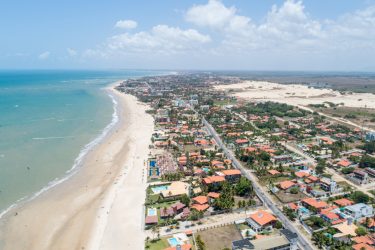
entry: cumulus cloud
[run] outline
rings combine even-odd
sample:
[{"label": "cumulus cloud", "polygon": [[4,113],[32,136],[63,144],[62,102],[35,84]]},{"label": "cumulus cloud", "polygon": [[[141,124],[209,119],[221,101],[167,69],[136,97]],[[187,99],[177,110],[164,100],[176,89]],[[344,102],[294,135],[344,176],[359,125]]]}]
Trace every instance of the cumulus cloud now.
[{"label": "cumulus cloud", "polygon": [[44,60],[49,58],[50,56],[50,52],[48,51],[46,51],[42,53],[37,57],[41,60]]},{"label": "cumulus cloud", "polygon": [[91,50],[86,53],[88,55],[98,55],[121,53],[143,53],[147,52],[156,53],[169,54],[184,53],[191,50],[198,49],[203,45],[209,43],[211,40],[210,36],[201,33],[193,29],[183,29],[176,27],[172,27],[165,25],[158,25],[153,27],[150,31],[144,31],[136,33],[129,33],[127,32],[110,37],[105,45],[100,50],[100,52],[94,52],[97,50]]},{"label": "cumulus cloud", "polygon": [[222,28],[228,24],[235,16],[236,8],[232,7],[228,8],[218,0],[209,0],[208,4],[202,5],[195,5],[188,10],[185,17],[187,21],[188,21],[199,26],[207,26],[213,28]]},{"label": "cumulus cloud", "polygon": [[67,48],[67,50],[66,50],[69,56],[72,57],[77,56],[78,52],[75,50],[71,48]]},{"label": "cumulus cloud", "polygon": [[137,26],[138,25],[136,21],[132,20],[120,20],[116,22],[115,26],[116,28],[125,29],[135,29]]},{"label": "cumulus cloud", "polygon": [[[145,55],[157,55],[161,54],[176,55],[184,54],[190,56],[197,55],[205,61],[215,63],[221,60],[211,61],[218,57],[225,58],[225,62],[248,62],[247,58],[252,57],[255,65],[262,60],[265,65],[276,65],[281,61],[283,66],[287,64],[300,66],[301,62],[314,61],[319,67],[321,62],[330,59],[333,63],[335,58],[344,58],[356,60],[362,64],[361,55],[375,55],[375,21],[375,6],[349,13],[333,20],[324,20],[313,18],[306,9],[302,0],[286,0],[278,5],[273,5],[263,18],[255,21],[234,6],[226,5],[221,0],[209,0],[203,4],[196,4],[187,9],[183,14],[184,20],[193,27],[184,29],[165,25],[157,25],[149,30],[132,33],[128,31],[109,37],[106,42],[95,49],[88,50],[83,54],[93,56],[110,57],[114,55]],[[116,27],[127,29],[135,28],[137,24],[123,20],[116,23]]]}]

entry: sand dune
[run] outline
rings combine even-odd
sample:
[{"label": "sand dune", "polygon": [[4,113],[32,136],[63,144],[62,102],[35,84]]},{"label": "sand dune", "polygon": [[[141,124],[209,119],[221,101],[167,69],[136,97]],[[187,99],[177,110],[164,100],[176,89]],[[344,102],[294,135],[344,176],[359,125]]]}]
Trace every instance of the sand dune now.
[{"label": "sand dune", "polygon": [[368,93],[347,93],[343,94],[337,91],[330,89],[324,89],[310,88],[306,85],[290,84],[290,85],[274,83],[263,81],[245,81],[237,84],[220,85],[213,86],[219,90],[232,90],[235,96],[249,100],[273,101],[295,105],[301,105],[306,106],[309,104],[320,104],[326,102],[331,102],[337,104],[343,104],[349,107],[360,107],[375,108],[375,95]]}]

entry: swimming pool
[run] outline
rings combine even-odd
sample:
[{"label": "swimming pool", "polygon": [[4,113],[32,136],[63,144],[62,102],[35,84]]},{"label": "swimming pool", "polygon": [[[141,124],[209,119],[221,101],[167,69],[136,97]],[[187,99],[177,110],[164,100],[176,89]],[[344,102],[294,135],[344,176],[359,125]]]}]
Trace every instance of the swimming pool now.
[{"label": "swimming pool", "polygon": [[309,210],[308,209],[304,207],[300,207],[299,210],[301,213],[305,213],[305,214],[309,213]]},{"label": "swimming pool", "polygon": [[150,160],[149,165],[150,163],[150,167],[155,167],[156,165],[156,161],[154,160]]},{"label": "swimming pool", "polygon": [[148,216],[153,216],[157,215],[157,209],[155,208],[148,208],[148,213],[147,211]]},{"label": "swimming pool", "polygon": [[173,247],[178,245],[180,243],[177,239],[173,237],[174,238],[170,238],[169,237],[168,242],[170,245],[171,246]]},{"label": "swimming pool", "polygon": [[168,190],[169,185],[162,185],[160,186],[156,186],[151,188],[154,194],[158,194],[162,192],[163,191]]}]

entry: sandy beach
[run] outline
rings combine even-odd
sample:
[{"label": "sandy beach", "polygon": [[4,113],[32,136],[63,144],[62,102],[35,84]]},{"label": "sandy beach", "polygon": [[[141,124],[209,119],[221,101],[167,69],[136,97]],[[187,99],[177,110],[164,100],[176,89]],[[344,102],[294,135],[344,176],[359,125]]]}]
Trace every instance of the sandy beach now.
[{"label": "sandy beach", "polygon": [[118,110],[119,120],[103,140],[86,155],[77,173],[62,183],[50,189],[33,200],[17,206],[2,218],[0,222],[0,248],[16,250],[22,249],[144,249],[144,233],[142,228],[143,208],[146,184],[145,167],[151,135],[153,131],[153,118],[145,112],[146,106],[138,102],[135,97],[119,93],[111,88],[107,88],[118,102]]}]

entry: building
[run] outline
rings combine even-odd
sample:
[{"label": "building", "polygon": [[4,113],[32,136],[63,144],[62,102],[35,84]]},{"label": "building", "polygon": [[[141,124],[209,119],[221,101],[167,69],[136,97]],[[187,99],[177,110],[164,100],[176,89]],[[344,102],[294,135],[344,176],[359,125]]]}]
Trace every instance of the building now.
[{"label": "building", "polygon": [[321,178],[320,181],[320,186],[324,191],[332,193],[335,193],[337,189],[337,183],[335,181],[328,178]]},{"label": "building", "polygon": [[358,169],[357,169],[355,170],[354,170],[351,177],[355,179],[359,184],[364,184],[368,183],[368,178],[369,180],[368,173]]},{"label": "building", "polygon": [[179,197],[185,194],[188,195],[190,194],[190,185],[184,182],[178,181],[174,181],[176,182],[173,182],[169,185],[167,190],[163,190],[161,193],[162,197],[165,198],[170,198],[170,199]]},{"label": "building", "polygon": [[366,134],[366,141],[375,141],[375,132],[373,131],[369,132]]},{"label": "building", "polygon": [[235,241],[232,242],[232,250],[246,250],[250,249],[261,250],[297,250],[298,248],[297,244],[298,236],[296,233],[294,233],[287,229],[282,229],[284,230],[280,230],[280,234],[269,236],[262,237],[262,238],[250,241],[246,239]]},{"label": "building", "polygon": [[227,170],[223,170],[222,173],[223,173],[225,178],[228,182],[233,183],[239,181],[239,180],[241,176],[241,171],[237,169],[231,169]]},{"label": "building", "polygon": [[264,230],[272,230],[274,224],[277,220],[276,217],[269,213],[263,210],[260,210],[255,213],[251,215],[250,216],[250,217],[246,219],[246,221],[251,228],[256,232],[260,232]]},{"label": "building", "polygon": [[312,198],[306,198],[302,200],[301,203],[303,206],[309,209],[314,209],[318,211],[322,211],[321,210],[328,207],[329,205],[324,201],[317,201],[316,199]]},{"label": "building", "polygon": [[297,186],[297,183],[293,182],[295,181],[285,180],[287,181],[283,181],[279,183],[278,184],[277,186],[282,190],[287,191]]},{"label": "building", "polygon": [[359,203],[357,204],[345,207],[343,211],[343,212],[347,217],[351,217],[352,219],[357,220],[364,217],[372,217],[373,215],[373,207],[365,204],[363,203]]},{"label": "building", "polygon": [[247,250],[254,249],[254,248],[253,244],[248,240],[250,239],[240,239],[242,240],[237,240],[232,242],[232,250]]},{"label": "building", "polygon": [[225,178],[222,176],[209,176],[205,178],[203,178],[203,184],[204,184],[208,186],[214,186],[214,187],[219,185],[224,182],[225,182]]}]

